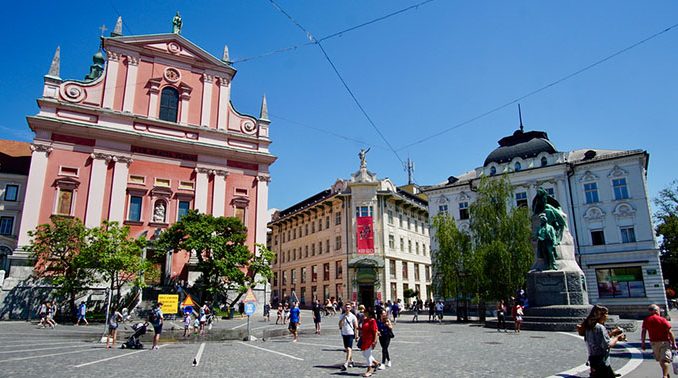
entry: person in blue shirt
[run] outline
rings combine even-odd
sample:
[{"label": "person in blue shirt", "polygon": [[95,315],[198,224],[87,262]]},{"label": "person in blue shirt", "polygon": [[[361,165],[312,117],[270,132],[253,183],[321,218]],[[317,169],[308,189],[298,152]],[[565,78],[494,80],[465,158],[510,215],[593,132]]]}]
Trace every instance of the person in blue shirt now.
[{"label": "person in blue shirt", "polygon": [[84,301],[82,301],[78,308],[77,317],[76,327],[80,325],[80,321],[84,321],[85,324],[88,325],[88,322],[85,317],[86,317],[86,305]]},{"label": "person in blue shirt", "polygon": [[298,342],[298,327],[301,323],[300,318],[300,311],[298,302],[294,302],[290,311],[289,317],[290,321],[288,328],[293,336],[293,342]]}]

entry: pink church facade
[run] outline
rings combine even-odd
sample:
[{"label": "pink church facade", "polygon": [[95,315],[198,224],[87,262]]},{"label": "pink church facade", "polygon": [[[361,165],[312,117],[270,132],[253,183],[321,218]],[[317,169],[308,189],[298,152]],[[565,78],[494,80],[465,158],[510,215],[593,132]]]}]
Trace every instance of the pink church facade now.
[{"label": "pink church facade", "polygon": [[[81,218],[87,227],[97,227],[106,219],[130,226],[133,236],[145,235],[150,239],[174,223],[190,209],[216,216],[236,216],[244,222],[248,230],[247,244],[254,250],[256,243],[266,244],[269,168],[277,158],[269,152],[269,123],[265,97],[258,117],[241,114],[231,104],[231,83],[237,71],[229,64],[226,50],[223,59],[216,58],[177,33],[131,36],[123,36],[114,32],[111,37],[102,37],[102,48],[106,56],[98,52],[86,81],[62,80],[59,76],[59,50],[45,79],[38,115],[26,117],[35,135],[31,164],[26,190],[26,202],[19,232],[18,248],[13,257],[19,267],[26,255],[22,248],[30,242],[28,232],[40,224],[48,223],[52,214]],[[167,255],[162,271],[166,279],[188,280],[188,254]]]}]

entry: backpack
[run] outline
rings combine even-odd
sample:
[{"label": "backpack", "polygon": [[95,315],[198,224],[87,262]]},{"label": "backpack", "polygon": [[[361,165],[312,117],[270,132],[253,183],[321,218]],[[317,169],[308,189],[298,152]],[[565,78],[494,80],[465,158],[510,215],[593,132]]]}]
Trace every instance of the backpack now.
[{"label": "backpack", "polygon": [[150,312],[148,320],[152,323],[156,323],[158,320],[158,315],[156,310],[155,309]]}]

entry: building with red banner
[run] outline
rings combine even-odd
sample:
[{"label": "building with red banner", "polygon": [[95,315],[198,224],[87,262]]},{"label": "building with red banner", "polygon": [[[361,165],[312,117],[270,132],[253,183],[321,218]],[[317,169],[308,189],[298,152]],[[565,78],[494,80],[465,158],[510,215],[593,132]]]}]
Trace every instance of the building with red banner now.
[{"label": "building with red banner", "polygon": [[386,301],[400,299],[406,302],[405,293],[416,292],[416,297],[423,299],[430,298],[431,266],[427,204],[425,198],[399,188],[388,179],[380,180],[367,168],[363,151],[360,169],[348,180],[337,180],[331,187],[281,211],[275,212],[269,226],[271,230],[270,247],[278,255],[273,267],[272,295],[274,300],[297,300],[304,306],[309,307],[314,299],[324,302],[328,299],[354,300],[371,305],[376,300]]}]

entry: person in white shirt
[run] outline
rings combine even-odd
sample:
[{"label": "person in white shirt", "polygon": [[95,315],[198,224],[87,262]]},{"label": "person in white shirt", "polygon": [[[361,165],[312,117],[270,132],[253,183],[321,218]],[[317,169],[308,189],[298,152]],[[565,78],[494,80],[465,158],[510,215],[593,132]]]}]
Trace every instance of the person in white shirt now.
[{"label": "person in white shirt", "polygon": [[355,339],[356,331],[358,327],[358,322],[356,316],[351,312],[352,306],[349,302],[345,307],[345,311],[340,315],[339,326],[343,341],[343,345],[346,353],[346,358],[345,362],[342,366],[342,370],[347,370],[348,368],[353,366],[352,353],[353,342]]}]

